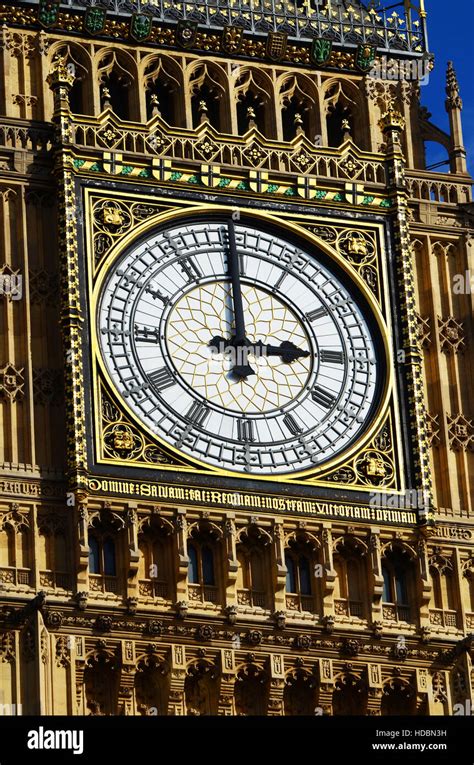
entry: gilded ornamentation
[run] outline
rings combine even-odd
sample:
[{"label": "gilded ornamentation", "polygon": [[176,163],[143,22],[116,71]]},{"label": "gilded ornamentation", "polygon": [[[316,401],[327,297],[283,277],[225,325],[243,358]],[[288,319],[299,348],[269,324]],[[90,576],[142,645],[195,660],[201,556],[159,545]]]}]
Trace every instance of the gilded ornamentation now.
[{"label": "gilded ornamentation", "polygon": [[430,347],[432,342],[431,337],[431,325],[429,317],[422,317],[419,313],[415,312],[416,324],[416,330],[417,340],[420,348],[426,349]]},{"label": "gilded ornamentation", "polygon": [[426,412],[426,423],[428,443],[430,447],[437,447],[441,443],[439,415],[433,414]]}]

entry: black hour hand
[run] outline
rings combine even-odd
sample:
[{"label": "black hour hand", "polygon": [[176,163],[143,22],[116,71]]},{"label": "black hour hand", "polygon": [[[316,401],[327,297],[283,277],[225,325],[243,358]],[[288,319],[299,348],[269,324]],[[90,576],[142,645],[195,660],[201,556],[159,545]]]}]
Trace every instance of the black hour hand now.
[{"label": "black hour hand", "polygon": [[255,344],[256,355],[271,357],[279,356],[284,363],[290,364],[301,358],[306,358],[310,356],[310,352],[298,348],[295,344],[290,341],[283,341],[279,346],[265,345],[263,343],[259,342]]}]

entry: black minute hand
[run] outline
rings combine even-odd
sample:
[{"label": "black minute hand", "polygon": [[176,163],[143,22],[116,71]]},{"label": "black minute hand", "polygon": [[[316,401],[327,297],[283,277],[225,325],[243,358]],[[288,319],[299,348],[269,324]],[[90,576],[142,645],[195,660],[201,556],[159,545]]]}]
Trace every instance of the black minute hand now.
[{"label": "black minute hand", "polygon": [[[250,344],[246,335],[245,321],[243,305],[240,272],[234,221],[229,219],[228,226],[228,238],[229,242],[228,257],[228,269],[231,280],[232,288],[233,305],[235,328],[235,336],[233,339],[233,345],[238,354],[239,349],[245,349]],[[255,374],[254,370],[246,363],[234,365],[232,371],[238,378],[245,378]]]}]

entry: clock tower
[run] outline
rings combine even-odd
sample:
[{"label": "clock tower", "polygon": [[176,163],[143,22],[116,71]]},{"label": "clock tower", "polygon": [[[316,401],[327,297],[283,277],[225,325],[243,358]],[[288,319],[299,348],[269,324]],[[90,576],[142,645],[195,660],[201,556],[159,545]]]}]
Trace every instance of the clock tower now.
[{"label": "clock tower", "polygon": [[[450,134],[435,126],[419,100],[432,68],[424,0],[385,9],[382,3],[341,0],[204,0],[125,2],[121,0],[31,0],[1,5],[0,169],[2,232],[2,465],[0,507],[0,679],[4,705],[22,705],[24,714],[109,715],[450,715],[473,700],[474,581],[472,339],[472,201],[462,133],[462,102],[453,64],[448,65],[446,89]],[[425,145],[441,144],[447,161],[430,168]]]}]

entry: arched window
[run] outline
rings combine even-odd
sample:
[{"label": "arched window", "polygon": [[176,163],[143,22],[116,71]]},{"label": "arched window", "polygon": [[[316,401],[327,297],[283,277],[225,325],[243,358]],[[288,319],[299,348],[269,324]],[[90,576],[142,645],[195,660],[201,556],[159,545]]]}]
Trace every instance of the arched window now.
[{"label": "arched window", "polygon": [[216,543],[217,533],[211,525],[196,525],[193,530],[187,545],[188,561],[188,593],[191,601],[203,601],[217,603],[219,598],[218,581],[218,573],[216,559],[217,548]]},{"label": "arched window", "polygon": [[430,573],[432,584],[432,597],[430,605],[430,619],[432,623],[441,625],[447,627],[457,627],[458,622],[457,613],[457,603],[453,573],[453,566],[451,561],[441,556],[434,555],[430,560]]},{"label": "arched window", "polygon": [[191,663],[188,667],[185,682],[185,692],[186,714],[199,716],[217,715],[218,711],[218,693],[217,674],[212,663],[203,660]]},{"label": "arched window", "polygon": [[182,71],[175,61],[165,56],[152,56],[144,65],[144,78],[147,114],[147,120],[158,115],[171,126],[183,126],[183,113],[184,109],[183,96],[183,84]]},{"label": "arched window", "polygon": [[237,681],[235,687],[235,697],[236,711],[237,715],[246,716],[262,716],[267,714],[268,710],[268,698],[269,694],[268,681],[266,674],[263,669],[253,664],[249,663],[239,670],[237,674]]},{"label": "arched window", "polygon": [[285,554],[285,565],[287,570],[286,587],[286,605],[289,610],[296,610],[316,612],[321,604],[322,596],[320,585],[322,574],[322,565],[318,563],[318,551],[317,540],[305,534],[295,534],[289,539]]},{"label": "arched window", "polygon": [[387,547],[382,559],[382,571],[384,584],[383,589],[383,615],[385,620],[410,622],[413,617],[411,602],[415,597],[416,592],[413,565],[407,552],[401,548]]},{"label": "arched window", "polygon": [[0,531],[0,567],[7,567],[14,566],[14,543],[13,529],[9,526],[4,526]]},{"label": "arched window", "polygon": [[347,616],[361,618],[366,618],[367,606],[364,595],[366,589],[365,584],[367,577],[367,565],[366,550],[358,540],[349,537],[340,539],[335,545],[334,566],[336,573],[334,596],[335,610],[342,617]]},{"label": "arched window", "polygon": [[416,713],[415,705],[416,699],[413,689],[407,684],[397,679],[392,679],[385,684],[383,691],[381,706],[381,712],[382,716],[408,716]]},{"label": "arched window", "polygon": [[192,67],[189,81],[190,85],[191,105],[193,124],[194,129],[207,120],[218,132],[229,132],[230,126],[229,101],[226,77],[221,67],[210,62]]},{"label": "arched window", "polygon": [[81,46],[75,43],[69,43],[67,44],[61,44],[53,49],[52,60],[54,61],[59,59],[63,65],[67,66],[74,75],[74,82],[72,87],[69,92],[69,103],[71,111],[75,114],[93,114],[93,108],[91,62],[87,51]]},{"label": "arched window", "polygon": [[163,657],[148,653],[137,661],[137,672],[135,676],[135,689],[137,704],[137,709],[140,714],[144,716],[150,715],[152,711],[154,715],[165,716],[168,712],[168,704],[170,680],[169,666],[165,661]]},{"label": "arched window", "polygon": [[189,576],[188,577],[190,583],[195,584],[199,584],[200,580],[199,578],[198,559],[198,555],[194,544],[190,543],[188,546],[189,568],[188,569]]},{"label": "arched window", "polygon": [[361,679],[351,674],[344,674],[336,681],[333,696],[333,712],[334,716],[361,716],[366,714],[367,708],[367,690],[365,685]]},{"label": "arched window", "polygon": [[101,560],[99,544],[98,540],[93,536],[89,536],[89,569],[90,573],[95,574],[101,574]]},{"label": "arched window", "polygon": [[271,97],[273,86],[272,82],[264,73],[257,70],[246,69],[238,77],[235,84],[235,91],[237,107],[237,118],[239,135],[243,135],[253,128],[257,128],[267,139],[276,137],[274,112]]},{"label": "arched window", "polygon": [[91,589],[94,590],[117,593],[119,586],[117,574],[116,557],[116,540],[108,533],[102,534],[96,530],[90,533],[88,538],[89,550],[89,578]]},{"label": "arched window", "polygon": [[366,113],[366,102],[356,84],[348,81],[337,81],[332,79],[325,85],[324,94],[324,106],[326,117],[326,126],[328,145],[334,147],[340,146],[349,135],[353,141],[360,149],[367,149],[369,142],[369,137],[367,128],[368,120]]},{"label": "arched window", "polygon": [[239,541],[237,547],[237,561],[238,565],[237,582],[237,600],[239,605],[266,608],[271,607],[267,597],[271,587],[271,563],[270,544],[271,538],[268,533],[256,526],[252,525],[239,533]]},{"label": "arched window", "polygon": [[202,579],[204,585],[215,585],[214,566],[214,561],[213,552],[209,545],[203,545],[201,550],[202,554]]},{"label": "arched window", "polygon": [[320,143],[321,128],[319,118],[320,110],[319,105],[318,92],[312,80],[301,74],[296,75],[286,75],[282,79],[279,97],[282,111],[282,121],[283,137],[284,141],[290,141],[298,135],[303,134],[312,142]]},{"label": "arched window", "polygon": [[315,714],[316,705],[316,692],[317,686],[316,679],[305,670],[295,669],[288,674],[286,679],[284,693],[284,712],[286,716],[311,716]]},{"label": "arched window", "polygon": [[345,136],[350,129],[352,121],[352,115],[348,106],[338,103],[328,112],[327,119],[327,123],[328,145],[334,147],[338,147],[344,142]]},{"label": "arched window", "polygon": [[139,119],[138,103],[138,95],[136,91],[136,79],[135,64],[132,58],[122,51],[114,50],[108,50],[100,53],[98,68],[101,102],[102,108],[111,108],[120,119],[127,120]]},{"label": "arched window", "polygon": [[115,542],[109,537],[104,539],[103,546],[104,572],[105,576],[116,576]]},{"label": "arched window", "polygon": [[174,583],[174,568],[172,564],[173,555],[172,542],[172,526],[160,518],[153,517],[150,521],[146,521],[141,527],[138,537],[139,555],[139,596],[167,599],[173,597]]}]

